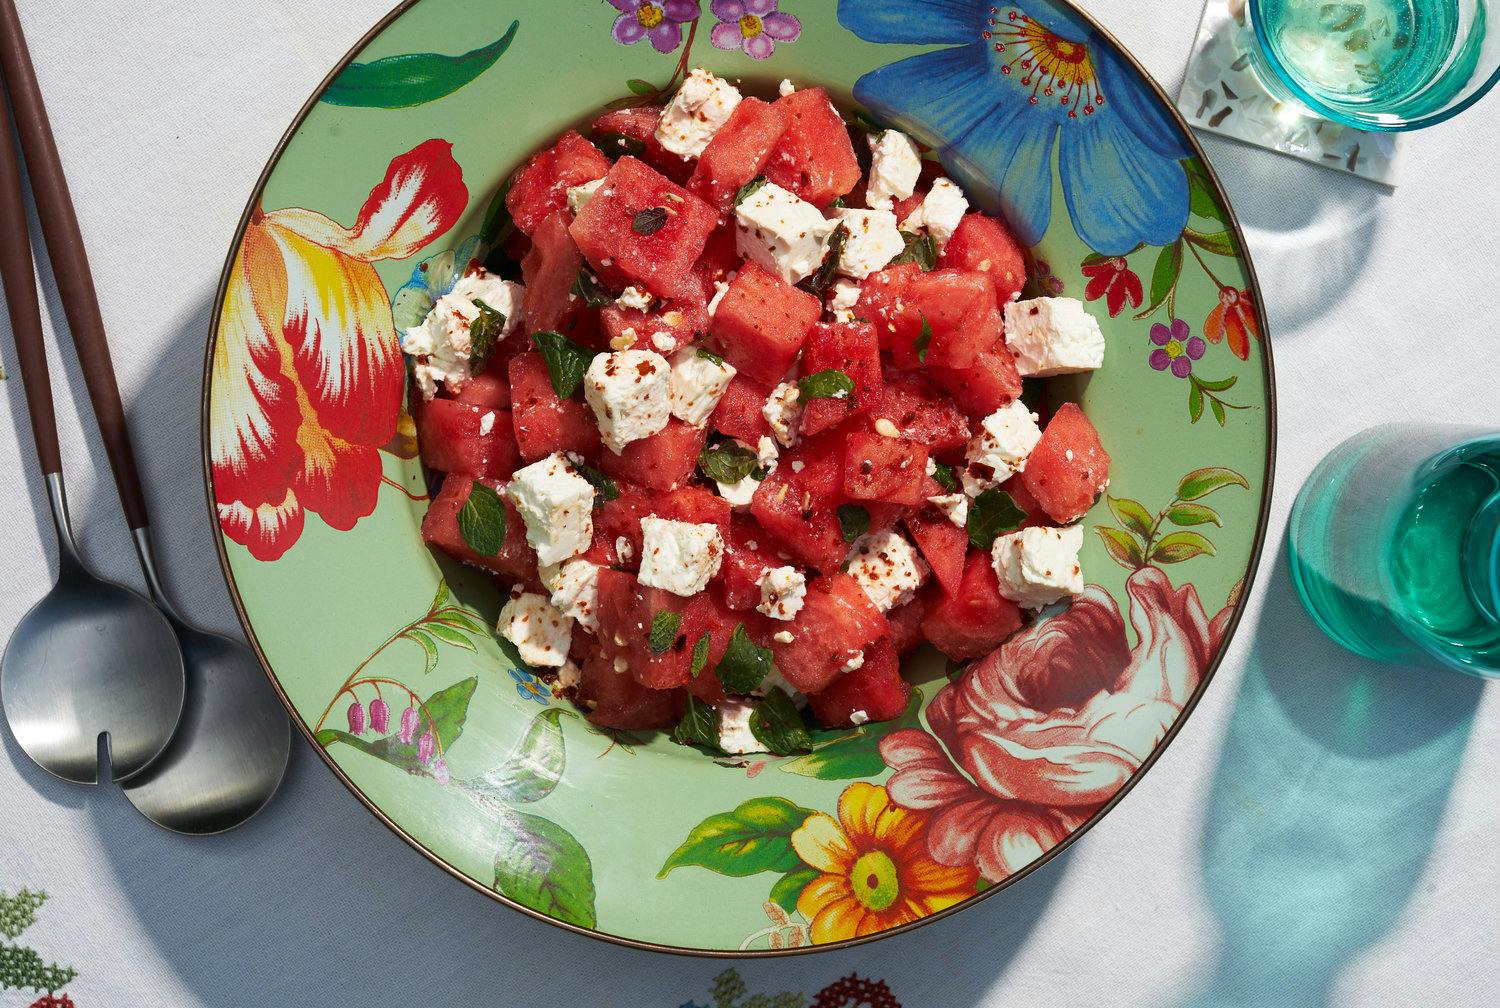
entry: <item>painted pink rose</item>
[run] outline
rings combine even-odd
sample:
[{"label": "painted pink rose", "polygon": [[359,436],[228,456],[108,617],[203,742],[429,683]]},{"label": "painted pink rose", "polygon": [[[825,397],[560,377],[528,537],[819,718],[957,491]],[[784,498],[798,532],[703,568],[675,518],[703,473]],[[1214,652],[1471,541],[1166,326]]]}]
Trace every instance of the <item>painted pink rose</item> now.
[{"label": "painted pink rose", "polygon": [[973,864],[987,880],[998,882],[1049,850],[1101,808],[1142,765],[1169,729],[1201,681],[1234,609],[1233,601],[1210,622],[1191,584],[1175,590],[1159,568],[1137,570],[1127,583],[1131,624],[1139,640],[1131,649],[1120,611],[1105,590],[1092,585],[1064,612],[1017,635],[937,694],[927,714],[932,733],[911,729],[893,733],[881,743],[882,755],[895,772],[887,786],[893,799],[904,807],[932,812],[927,842],[934,860],[952,866]]}]

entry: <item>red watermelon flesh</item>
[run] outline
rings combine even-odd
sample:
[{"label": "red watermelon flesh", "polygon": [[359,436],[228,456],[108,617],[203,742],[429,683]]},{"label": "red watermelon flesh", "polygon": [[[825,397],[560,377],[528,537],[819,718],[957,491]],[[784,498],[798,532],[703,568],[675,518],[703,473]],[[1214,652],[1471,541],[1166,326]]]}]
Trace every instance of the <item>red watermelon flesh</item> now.
[{"label": "red watermelon flesh", "polygon": [[614,304],[604,307],[600,312],[600,319],[607,341],[627,338],[627,329],[636,340],[635,349],[648,349],[664,355],[670,355],[677,349],[699,340],[708,329],[708,316],[704,306],[693,301],[666,301],[653,312]]},{"label": "red watermelon flesh", "polygon": [[1000,220],[975,213],[965,216],[945,246],[939,258],[939,267],[988,273],[993,282],[997,307],[1001,310],[1026,284],[1026,265],[1023,249]]},{"label": "red watermelon flesh", "polygon": [[711,416],[710,424],[714,429],[755,448],[762,436],[771,436],[771,429],[764,417],[763,410],[772,388],[743,375],[735,375]]},{"label": "red watermelon flesh", "polygon": [[552,214],[567,209],[567,189],[605,176],[610,168],[610,162],[600,151],[575,131],[569,130],[560,136],[552,148],[534,155],[518,172],[505,198],[506,206],[520,231],[530,236],[545,218]]},{"label": "red watermelon flesh", "polygon": [[921,625],[925,616],[926,606],[920,594],[908,602],[885,614],[890,628],[890,643],[902,656],[924,642]]},{"label": "red watermelon flesh", "polygon": [[913,540],[948,595],[960,594],[965,566],[965,558],[969,543],[967,530],[957,526],[935,508],[928,506],[906,515],[905,522]]},{"label": "red watermelon flesh", "polygon": [[[422,524],[422,534],[425,541],[461,561],[503,576],[514,582],[523,582],[535,577],[537,569],[537,556],[526,540],[524,523],[519,514],[500,488],[501,484],[493,480],[475,480],[467,476],[450,475],[445,478],[438,494],[430,503]],[[476,481],[497,492],[504,506],[507,532],[501,549],[496,556],[481,556],[464,539],[458,524],[458,513],[467,501]]]},{"label": "red watermelon flesh", "polygon": [[438,471],[483,478],[508,478],[518,465],[518,450],[511,431],[509,411],[477,406],[453,400],[433,399],[421,407],[421,422],[418,426],[419,450],[424,463],[430,468]]},{"label": "red watermelon flesh", "polygon": [[787,113],[787,126],[766,163],[764,173],[769,180],[819,207],[827,206],[835,198],[849,193],[861,180],[860,168],[844,121],[832,105],[824,88],[813,87],[799,90],[776,101]]},{"label": "red watermelon flesh", "polygon": [[726,359],[741,373],[774,386],[787,373],[813,325],[821,315],[822,307],[817,298],[788,284],[752,263],[746,262],[731,283],[711,321],[711,329]]},{"label": "red watermelon flesh", "polygon": [[765,571],[785,564],[775,555],[773,538],[751,518],[738,514],[733,517],[725,546],[724,558],[717,580],[721,587],[725,604],[728,609],[736,611],[754,610],[761,600],[759,582]]},{"label": "red watermelon flesh", "polygon": [[746,97],[738,104],[728,120],[712,138],[700,156],[687,187],[722,212],[728,210],[738,190],[760,174],[787,125],[788,117],[785,107]]},{"label": "red watermelon flesh", "polygon": [[[994,346],[1003,335],[1003,320],[995,302],[992,282],[987,274],[952,270],[937,270],[912,276],[901,294],[891,322],[896,328],[889,343],[893,362],[898,368],[915,369],[925,367],[967,368],[973,364],[981,352]],[[924,333],[924,321],[928,335],[925,356],[918,344]]]},{"label": "red watermelon flesh", "polygon": [[605,451],[600,454],[600,465],[605,473],[615,479],[629,480],[651,489],[670,490],[685,482],[695,469],[706,438],[706,428],[694,427],[673,416],[661,432],[627,444],[621,452]]},{"label": "red watermelon flesh", "polygon": [[853,432],[846,437],[844,448],[843,491],[850,499],[881,501],[912,507],[923,502],[927,480],[926,465],[929,456],[926,446],[904,439],[887,437],[877,433]]},{"label": "red watermelon flesh", "polygon": [[[654,135],[663,110],[660,106],[649,105],[639,107],[608,111],[592,121],[591,135],[600,148],[611,158],[634,153],[649,165],[679,184],[685,184],[693,172],[694,164],[664,149]],[[626,143],[622,145],[620,139],[626,137]]]},{"label": "red watermelon flesh", "polygon": [[560,400],[551,383],[545,363],[539,353],[526,353],[513,358],[509,370],[513,408],[512,421],[521,457],[529,463],[557,452],[574,452],[590,459],[597,459],[603,450],[597,425],[589,407],[577,400]]},{"label": "red watermelon flesh", "polygon": [[1018,605],[1000,596],[998,582],[988,552],[976,551],[968,555],[958,594],[948,594],[941,582],[934,581],[922,591],[927,608],[922,625],[923,632],[929,642],[951,659],[961,661],[983,656],[992,651],[1022,625],[1022,615]]},{"label": "red watermelon flesh", "polygon": [[801,364],[802,374],[807,375],[830,369],[842,371],[854,382],[855,390],[847,399],[815,399],[807,403],[803,417],[802,430],[805,435],[812,435],[837,425],[850,417],[866,411],[878,400],[883,381],[878,344],[874,327],[869,322],[819,323],[813,325],[808,334]]},{"label": "red watermelon flesh", "polygon": [[821,724],[829,728],[852,727],[854,713],[863,712],[861,723],[886,721],[898,718],[905,710],[913,693],[911,687],[901,676],[898,652],[888,641],[880,641],[866,649],[862,666],[840,676],[819,693],[809,697],[809,703]]},{"label": "red watermelon flesh", "polygon": [[564,317],[579,303],[570,293],[583,260],[569,233],[569,217],[566,211],[557,211],[542,220],[536,227],[530,251],[522,262],[524,285],[523,302],[527,332],[556,331]]},{"label": "red watermelon flesh", "polygon": [[841,675],[849,660],[889,633],[889,625],[855,581],[847,575],[835,574],[810,582],[803,608],[787,628],[794,638],[788,643],[771,639],[770,645],[778,670],[796,690],[810,695],[820,692]]},{"label": "red watermelon flesh", "polygon": [[455,398],[459,402],[479,407],[508,409],[511,403],[508,379],[503,369],[496,373],[492,368],[467,380]]},{"label": "red watermelon flesh", "polygon": [[582,679],[578,689],[579,699],[591,709],[587,719],[597,726],[619,730],[639,731],[672,728],[681,718],[684,702],[682,691],[667,691],[648,689],[638,684],[628,671],[616,671],[611,658],[597,652],[582,665]]},{"label": "red watermelon flesh", "polygon": [[869,416],[872,423],[879,419],[888,419],[903,437],[928,447],[935,457],[964,448],[970,439],[970,423],[957,408],[951,398],[935,390],[917,374],[894,372],[887,374],[880,401],[871,407]]},{"label": "red watermelon flesh", "polygon": [[1092,423],[1075,403],[1064,403],[1048,422],[1021,475],[1023,484],[1048,516],[1057,524],[1070,524],[1084,515],[1108,483],[1110,460]]},{"label": "red watermelon flesh", "polygon": [[980,353],[972,365],[966,368],[927,367],[926,373],[934,384],[951,394],[954,400],[965,413],[976,420],[981,420],[1020,396],[1022,389],[1022,382],[1013,355],[1001,338],[990,348]]}]

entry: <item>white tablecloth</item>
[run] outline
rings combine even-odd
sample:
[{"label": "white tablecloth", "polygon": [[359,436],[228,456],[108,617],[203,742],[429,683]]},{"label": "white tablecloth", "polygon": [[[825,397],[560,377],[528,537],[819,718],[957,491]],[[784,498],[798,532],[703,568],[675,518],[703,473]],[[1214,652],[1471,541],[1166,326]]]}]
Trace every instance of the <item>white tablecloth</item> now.
[{"label": "white tablecloth", "polygon": [[[1270,546],[1232,652],[1184,733],[1141,784],[1069,853],[1008,891],[952,919],[861,950],[739,966],[750,992],[815,991],[848,972],[882,979],[905,1006],[1493,1005],[1500,990],[1499,689],[1449,673],[1375,668],[1323,641],[1297,607],[1279,550],[1291,496],[1323,452],[1348,433],[1392,418],[1500,419],[1494,284],[1500,261],[1491,235],[1500,201],[1500,97],[1411,139],[1405,186],[1394,193],[1274,154],[1206,142],[1248,234],[1269,305],[1279,376],[1281,438]],[[0,763],[0,892],[46,890],[51,897],[18,942],[79,971],[67,991],[83,1006],[673,1005],[710,1003],[710,983],[726,964],[637,953],[569,935],[506,910],[431,867],[368,814],[299,738],[284,793],[251,825],[219,839],[181,839],[151,827],[111,788],[65,787],[33,767],[6,736]],[[392,1],[120,4],[21,2],[92,258],[170,579],[189,611],[219,629],[237,628],[213,553],[202,493],[197,436],[201,358],[214,287],[245,198],[291,116],[334,62]],[[50,583],[55,562],[18,377],[9,380],[0,417],[1,634]],[[71,349],[53,355],[65,460],[86,553],[111,576],[139,581]],[[1096,0],[1093,9],[1174,93],[1199,17],[1191,0]],[[7,371],[18,375],[8,331],[0,346]],[[0,992],[0,1006],[35,998]]]}]

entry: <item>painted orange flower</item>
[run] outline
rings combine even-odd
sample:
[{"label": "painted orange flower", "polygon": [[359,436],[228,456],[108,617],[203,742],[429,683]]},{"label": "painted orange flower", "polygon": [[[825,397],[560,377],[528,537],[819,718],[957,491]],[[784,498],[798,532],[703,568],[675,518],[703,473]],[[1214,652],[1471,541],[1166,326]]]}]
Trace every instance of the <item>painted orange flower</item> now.
[{"label": "painted orange flower", "polygon": [[817,945],[859,937],[898,927],[957,904],[975,893],[978,874],[974,867],[946,867],[929,857],[924,841],[926,822],[924,815],[892,804],[885,788],[860,781],[847,788],[840,797],[837,818],[815,812],[791,835],[792,846],[801,859],[821,874],[806,886],[798,900],[798,910],[811,922],[811,940]]},{"label": "painted orange flower", "polygon": [[435,138],[394,159],[348,229],[322,214],[299,208],[254,213],[232,267],[212,362],[210,410],[211,470],[219,518],[224,533],[261,561],[277,560],[299,539],[309,510],[331,527],[345,532],[374,510],[382,474],[379,450],[396,431],[404,385],[404,368],[388,296],[373,262],[407,258],[451,228],[467,205],[468,193],[450,143]]},{"label": "painted orange flower", "polygon": [[1248,290],[1236,290],[1230,287],[1223,287],[1220,292],[1219,302],[1209,313],[1203,329],[1203,336],[1210,342],[1217,344],[1224,340],[1227,334],[1229,348],[1241,360],[1248,360],[1251,335],[1258,341],[1262,338],[1260,332],[1252,298]]}]

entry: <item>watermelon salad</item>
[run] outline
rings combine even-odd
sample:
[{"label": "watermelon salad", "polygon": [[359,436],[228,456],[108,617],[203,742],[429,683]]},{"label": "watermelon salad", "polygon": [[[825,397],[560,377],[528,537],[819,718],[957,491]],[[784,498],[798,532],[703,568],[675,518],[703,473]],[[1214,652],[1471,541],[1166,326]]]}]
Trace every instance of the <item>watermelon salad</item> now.
[{"label": "watermelon salad", "polygon": [[1080,519],[1108,483],[1109,458],[1091,421],[1071,402],[1047,410],[1044,377],[1099,368],[1105,345],[1097,322],[1072,298],[1021,299],[1027,260],[1002,219],[971,211],[965,194],[909,136],[846,122],[823,89],[782,84],[779,97],[764,101],[703,70],[693,70],[666,107],[633,107],[600,114],[587,136],[569,129],[515,172],[505,196],[508,232],[405,337],[422,459],[443,477],[422,525],[428,543],[496,577],[508,594],[497,628],[525,664],[606,729],[669,729],[676,741],[727,754],[805,750],[811,727],[843,728],[900,717],[912,698],[901,656],[926,643],[958,663],[989,654],[1043,608],[1082,592]]}]

